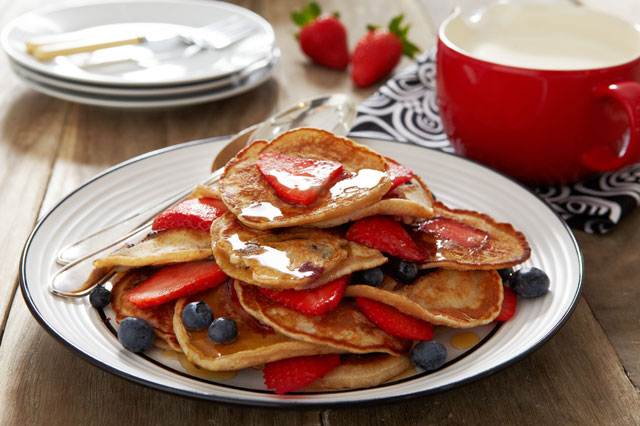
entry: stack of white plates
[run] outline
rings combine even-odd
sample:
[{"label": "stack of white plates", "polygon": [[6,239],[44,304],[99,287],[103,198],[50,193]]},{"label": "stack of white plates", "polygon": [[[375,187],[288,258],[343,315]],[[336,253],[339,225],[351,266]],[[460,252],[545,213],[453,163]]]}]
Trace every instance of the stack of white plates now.
[{"label": "stack of white plates", "polygon": [[[216,1],[162,0],[123,0],[95,3],[79,3],[44,9],[23,15],[8,24],[3,31],[1,41],[16,74],[34,89],[48,95],[80,103],[118,108],[143,109],[164,108],[196,104],[230,97],[249,90],[266,81],[272,74],[279,57],[279,50],[275,43],[273,28],[263,18],[248,10],[234,5]],[[94,31],[101,34],[135,34],[147,37],[169,34],[185,34],[208,25],[214,32],[218,21],[223,31],[231,19],[251,29],[242,39],[223,49],[210,49],[184,43],[172,43],[161,49],[150,43],[114,47],[93,52],[56,57],[48,61],[39,61],[26,51],[26,42],[48,36],[80,31]]]}]

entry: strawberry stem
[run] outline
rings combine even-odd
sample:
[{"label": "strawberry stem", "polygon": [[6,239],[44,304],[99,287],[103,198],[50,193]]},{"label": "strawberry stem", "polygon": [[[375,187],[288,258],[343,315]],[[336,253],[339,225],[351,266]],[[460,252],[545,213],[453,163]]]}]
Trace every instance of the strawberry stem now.
[{"label": "strawberry stem", "polygon": [[315,19],[321,14],[321,9],[319,5],[315,1],[311,1],[308,5],[304,7],[299,11],[292,11],[291,18],[296,25],[302,27],[313,21]]},{"label": "strawberry stem", "polygon": [[403,27],[401,25],[404,15],[401,14],[391,19],[388,27],[389,31],[396,35],[402,43],[403,49],[403,54],[413,59],[416,53],[420,52],[420,48],[408,40],[407,36],[410,28],[409,24]]}]

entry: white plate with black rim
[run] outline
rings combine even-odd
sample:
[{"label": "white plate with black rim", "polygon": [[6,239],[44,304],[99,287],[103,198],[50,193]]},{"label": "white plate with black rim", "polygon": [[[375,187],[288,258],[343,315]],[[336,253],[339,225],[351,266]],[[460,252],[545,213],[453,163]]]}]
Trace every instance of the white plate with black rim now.
[{"label": "white plate with black rim", "polygon": [[251,368],[229,376],[203,375],[184,368],[176,357],[155,348],[140,356],[123,350],[115,335],[117,325],[103,319],[109,316],[92,308],[86,298],[72,300],[53,296],[47,290],[49,280],[58,268],[55,255],[61,247],[136,210],[153,204],[167,195],[199,182],[207,176],[212,159],[228,138],[218,138],[178,145],[139,156],[105,171],[66,196],[39,221],[26,243],[21,260],[21,289],[26,302],[34,316],[46,330],[87,360],[117,375],[157,389],[203,399],[249,405],[272,406],[322,406],[386,401],[442,391],[484,377],[522,358],[538,348],[556,333],[573,312],[581,293],[582,257],[572,233],[561,219],[537,197],[519,184],[483,166],[456,156],[411,145],[375,140],[358,140],[405,165],[424,178],[437,198],[451,207],[475,210],[491,215],[498,221],[509,222],[525,234],[532,248],[531,258],[522,266],[535,266],[545,271],[551,279],[550,293],[535,299],[519,299],[515,316],[506,323],[493,323],[470,331],[479,337],[479,342],[470,348],[457,349],[451,345],[451,339],[462,330],[441,330],[435,337],[449,349],[448,362],[436,372],[411,371],[396,380],[371,388],[323,392],[294,392],[281,397],[265,389],[260,371]]},{"label": "white plate with black rim", "polygon": [[[2,47],[11,59],[24,67],[36,72],[79,83],[142,87],[193,83],[223,77],[237,72],[269,54],[275,45],[275,36],[272,26],[260,16],[242,7],[219,1],[165,0],[138,0],[132,1],[113,0],[92,2],[74,2],[48,7],[24,14],[10,22],[3,29],[1,39]],[[41,37],[80,31],[99,31],[103,34],[131,34],[163,36],[173,34],[181,34],[231,18],[243,20],[255,30],[250,35],[225,49],[218,50],[198,49],[196,53],[186,45],[182,48],[159,51],[151,49],[144,44],[115,47],[94,52],[57,57],[49,61],[39,61],[26,51],[26,42]]]}]

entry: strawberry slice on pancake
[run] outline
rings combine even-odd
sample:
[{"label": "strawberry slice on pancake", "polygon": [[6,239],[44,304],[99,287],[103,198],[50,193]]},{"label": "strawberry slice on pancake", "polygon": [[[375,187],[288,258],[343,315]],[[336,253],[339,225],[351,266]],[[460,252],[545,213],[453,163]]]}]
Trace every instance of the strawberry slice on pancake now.
[{"label": "strawberry slice on pancake", "polygon": [[281,199],[296,204],[309,205],[341,175],[343,166],[335,162],[318,160],[307,158],[292,157],[287,155],[275,153],[264,153],[258,158],[256,166]]},{"label": "strawberry slice on pancake", "polygon": [[225,281],[227,277],[214,261],[201,261],[197,262],[180,263],[162,268],[142,284],[134,289],[128,296],[129,301],[139,307],[149,307],[158,305],[214,287]]},{"label": "strawberry slice on pancake", "polygon": [[415,242],[401,224],[387,216],[371,216],[356,221],[351,226],[347,232],[346,236],[347,240],[363,245],[400,258],[415,261],[423,261],[427,259],[428,253],[419,246]]},{"label": "strawberry slice on pancake", "polygon": [[433,339],[433,329],[431,324],[416,318],[409,316],[390,306],[374,300],[361,297],[356,297],[356,303],[359,308],[367,318],[386,332],[395,336],[408,339],[427,341]]},{"label": "strawberry slice on pancake", "polygon": [[336,307],[340,302],[345,292],[346,287],[351,276],[347,275],[322,286],[309,290],[286,290],[278,291],[266,288],[259,288],[263,294],[271,299],[299,312],[312,315],[320,315],[325,313]]},{"label": "strawberry slice on pancake", "polygon": [[481,230],[447,218],[438,217],[433,219],[426,220],[420,224],[419,229],[424,232],[438,238],[449,240],[461,245],[466,248],[473,249],[481,248],[488,237],[487,233]]},{"label": "strawberry slice on pancake", "polygon": [[314,381],[322,377],[340,364],[340,355],[336,354],[319,355],[290,358],[266,364],[263,371],[266,386],[270,389],[274,389],[277,394],[281,395],[309,385]]},{"label": "strawberry slice on pancake", "polygon": [[199,198],[187,199],[159,214],[154,220],[152,224],[152,229],[156,231],[171,229],[182,228],[198,229],[206,231],[209,231],[212,222],[218,217],[228,210],[222,201],[214,198],[205,197]]}]

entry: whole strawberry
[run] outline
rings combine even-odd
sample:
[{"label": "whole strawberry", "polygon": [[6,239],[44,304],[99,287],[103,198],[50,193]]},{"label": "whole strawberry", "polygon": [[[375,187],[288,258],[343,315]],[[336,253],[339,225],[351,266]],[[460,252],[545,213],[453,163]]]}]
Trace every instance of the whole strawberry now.
[{"label": "whole strawberry", "polygon": [[411,58],[421,49],[407,40],[409,25],[401,28],[402,14],[391,20],[387,30],[373,26],[368,26],[368,33],[358,41],[352,55],[352,63],[351,80],[359,87],[367,87],[390,74],[399,62],[403,54]]},{"label": "whole strawberry", "polygon": [[321,15],[321,10],[319,6],[316,2],[310,2],[307,6],[300,11],[294,11],[291,15],[292,19],[301,29],[297,36],[300,46],[303,51],[313,62],[331,69],[338,70],[344,70],[348,66],[349,60],[349,55],[346,31],[337,14],[329,15]]}]

